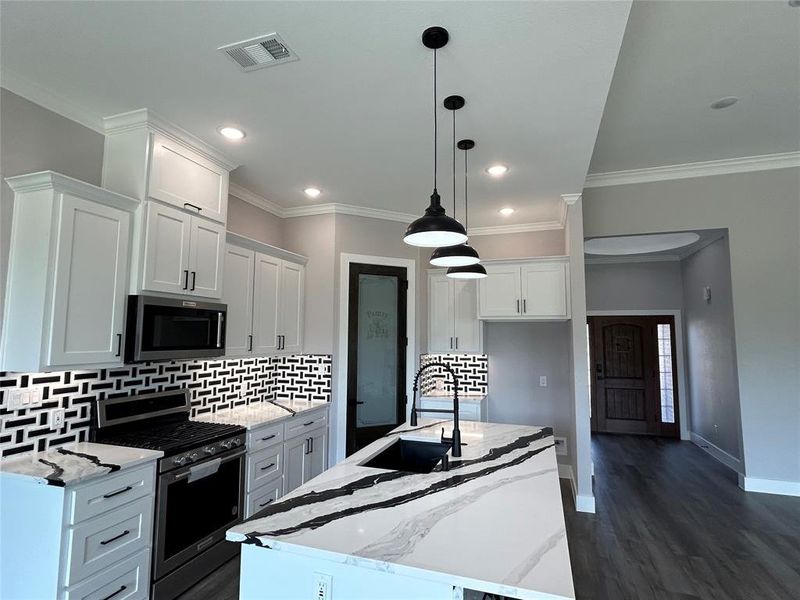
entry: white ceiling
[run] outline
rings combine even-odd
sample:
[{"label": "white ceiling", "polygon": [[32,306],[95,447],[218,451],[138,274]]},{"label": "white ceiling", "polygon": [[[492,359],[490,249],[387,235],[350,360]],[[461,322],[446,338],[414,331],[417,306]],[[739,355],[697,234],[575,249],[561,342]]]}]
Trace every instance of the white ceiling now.
[{"label": "white ceiling", "polygon": [[[795,151],[800,150],[800,8],[792,8],[786,0],[754,1],[661,1],[634,2],[608,99],[590,169],[595,173]],[[724,110],[711,110],[711,102],[725,96],[738,96],[739,103]]]},{"label": "white ceiling", "polygon": [[[287,208],[311,203],[336,202],[420,214],[431,191],[431,53],[420,44],[420,32],[429,25],[443,25],[451,31],[451,43],[440,52],[440,99],[455,92],[465,96],[468,105],[459,112],[459,137],[473,137],[478,144],[471,154],[471,226],[489,226],[558,220],[561,194],[581,192],[629,11],[629,2],[131,2],[3,2],[0,36],[1,69],[52,92],[91,113],[103,116],[146,107],[222,149],[241,164],[231,180]],[[297,62],[244,74],[216,48],[221,45],[277,31],[301,59]],[[452,204],[449,112],[441,108],[440,189],[446,208]],[[248,136],[238,146],[222,142],[215,129],[222,123],[239,123]],[[496,160],[510,166],[503,179],[490,179],[482,170]],[[301,191],[312,184],[324,191],[317,201],[309,201]],[[510,218],[496,213],[504,205],[517,210]]]}]

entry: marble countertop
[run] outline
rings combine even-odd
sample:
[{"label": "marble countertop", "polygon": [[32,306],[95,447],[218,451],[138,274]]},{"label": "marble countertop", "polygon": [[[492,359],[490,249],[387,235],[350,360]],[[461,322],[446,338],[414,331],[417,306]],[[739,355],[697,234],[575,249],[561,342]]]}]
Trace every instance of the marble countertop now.
[{"label": "marble countertop", "polygon": [[[419,398],[428,399],[433,399],[437,400],[442,399],[452,399],[453,395],[452,392],[438,391],[433,391],[427,393],[421,394]],[[488,394],[472,393],[463,394],[459,392],[459,402],[479,402],[484,400]]]},{"label": "marble countertop", "polygon": [[79,442],[40,452],[28,452],[0,460],[0,473],[4,476],[15,476],[28,478],[37,483],[63,487],[103,476],[121,470],[160,459],[164,452],[151,450],[87,442]]},{"label": "marble countertop", "polygon": [[425,579],[517,598],[575,598],[552,431],[548,428],[473,422],[461,423],[462,458],[450,458],[450,470],[419,474],[359,466],[400,438],[438,441],[443,426],[449,434],[452,421],[421,419],[417,427],[401,426],[272,504],[263,515],[228,530],[226,539],[282,551]]},{"label": "marble countertop", "polygon": [[265,401],[252,404],[195,416],[191,420],[216,423],[240,425],[250,429],[254,429],[266,424],[291,417],[313,409],[328,406],[326,401],[286,400]]}]

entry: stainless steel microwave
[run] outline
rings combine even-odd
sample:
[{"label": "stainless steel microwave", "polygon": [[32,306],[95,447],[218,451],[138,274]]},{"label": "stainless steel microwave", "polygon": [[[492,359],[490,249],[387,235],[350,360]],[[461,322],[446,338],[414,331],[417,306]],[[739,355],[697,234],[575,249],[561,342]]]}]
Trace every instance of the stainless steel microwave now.
[{"label": "stainless steel microwave", "polygon": [[223,304],[145,295],[129,295],[126,322],[125,363],[134,363],[163,360],[185,359],[222,356],[225,352],[225,327],[227,306]]}]

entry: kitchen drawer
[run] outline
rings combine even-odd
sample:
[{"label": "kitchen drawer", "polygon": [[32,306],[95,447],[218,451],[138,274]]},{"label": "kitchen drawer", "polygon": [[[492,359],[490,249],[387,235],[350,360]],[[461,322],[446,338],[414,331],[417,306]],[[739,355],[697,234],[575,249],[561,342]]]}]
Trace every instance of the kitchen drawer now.
[{"label": "kitchen drawer", "polygon": [[304,412],[296,415],[291,419],[285,423],[285,431],[284,436],[286,440],[298,436],[303,435],[308,431],[314,428],[327,425],[327,409],[323,407],[320,409]]},{"label": "kitchen drawer", "polygon": [[284,437],[284,427],[282,423],[272,425],[268,425],[248,432],[247,437],[247,448],[248,452],[254,452],[283,441]]},{"label": "kitchen drawer", "polygon": [[249,518],[261,511],[278,499],[282,495],[283,477],[279,476],[248,494],[245,509],[245,518]]},{"label": "kitchen drawer", "polygon": [[69,500],[68,519],[69,524],[76,524],[105,512],[119,507],[134,500],[147,496],[153,496],[155,491],[155,462],[142,467],[124,471],[120,473],[102,478],[98,481],[78,487],[71,492]]},{"label": "kitchen drawer", "polygon": [[153,497],[145,497],[90,520],[69,528],[67,536],[68,557],[68,567],[66,573],[66,585],[74,584],[99,571],[115,564],[123,557],[149,546],[152,533]]},{"label": "kitchen drawer", "polygon": [[149,547],[145,549],[88,579],[67,589],[64,594],[64,600],[146,600],[149,596],[149,567],[151,555]]},{"label": "kitchen drawer", "polygon": [[247,455],[247,492],[254,490],[276,476],[282,474],[283,464],[283,448],[282,444],[278,444]]}]

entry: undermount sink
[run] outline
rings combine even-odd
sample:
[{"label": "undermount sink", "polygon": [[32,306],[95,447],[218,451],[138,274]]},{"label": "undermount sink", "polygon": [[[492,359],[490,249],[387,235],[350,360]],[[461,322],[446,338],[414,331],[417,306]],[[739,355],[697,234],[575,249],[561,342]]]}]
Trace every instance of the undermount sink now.
[{"label": "undermount sink", "polygon": [[452,446],[448,443],[418,441],[400,438],[375,456],[360,464],[360,466],[399,471],[405,471],[417,473],[430,473],[440,463]]}]

